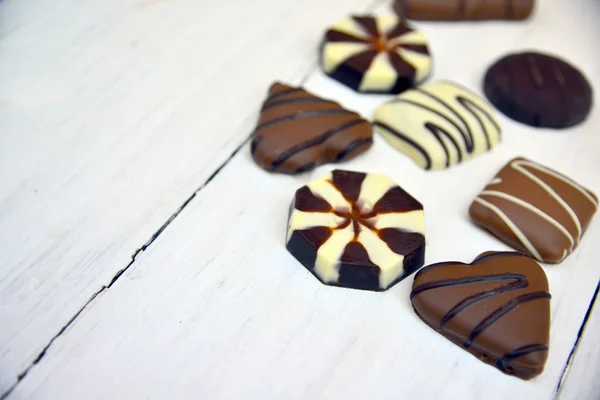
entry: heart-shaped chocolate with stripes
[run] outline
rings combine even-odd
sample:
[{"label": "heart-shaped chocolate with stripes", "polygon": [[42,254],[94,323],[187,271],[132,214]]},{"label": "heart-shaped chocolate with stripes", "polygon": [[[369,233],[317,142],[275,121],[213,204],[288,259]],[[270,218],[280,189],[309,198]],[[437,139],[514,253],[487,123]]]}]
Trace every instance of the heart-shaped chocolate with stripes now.
[{"label": "heart-shaped chocolate with stripes", "polygon": [[411,295],[412,304],[417,315],[429,326],[481,360],[496,367],[503,372],[524,379],[529,379],[542,373],[548,355],[550,320],[550,298],[548,282],[545,273],[535,260],[520,253],[510,252],[488,252],[480,255],[470,265],[458,262],[447,262],[430,265],[418,272],[414,280]]},{"label": "heart-shaped chocolate with stripes", "polygon": [[258,165],[269,171],[293,174],[309,171],[320,165],[348,160],[369,149],[372,144],[372,127],[368,121],[360,117],[357,113],[346,110],[336,102],[315,96],[301,88],[295,88],[275,82],[270,89],[269,96],[264,102],[258,124],[254,132],[251,144],[252,156]]}]

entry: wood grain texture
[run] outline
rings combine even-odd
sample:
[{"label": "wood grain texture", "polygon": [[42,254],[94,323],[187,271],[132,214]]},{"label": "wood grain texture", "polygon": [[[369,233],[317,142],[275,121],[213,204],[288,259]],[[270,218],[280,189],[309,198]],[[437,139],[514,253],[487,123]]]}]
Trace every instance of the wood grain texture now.
[{"label": "wood grain texture", "polygon": [[[31,18],[22,18],[0,40],[0,75],[0,104],[0,244],[4,257],[0,266],[0,317],[9,322],[0,329],[0,388],[6,387],[94,291],[128,263],[131,255],[250,132],[266,90],[273,79],[298,78],[314,61],[319,33],[344,12],[365,7],[364,2],[266,1],[247,3],[165,1],[134,9],[132,1],[91,1],[65,1]],[[383,294],[321,286],[284,248],[285,220],[294,190],[334,167],[328,166],[298,177],[269,175],[253,164],[247,146],[197,196],[115,284],[95,299],[21,382],[8,398],[357,398],[552,398],[600,275],[594,244],[600,240],[600,223],[595,219],[578,250],[564,264],[546,268],[553,297],[550,354],[545,374],[527,383],[501,374],[457,348],[420,322],[409,306],[410,278]],[[501,117],[506,133],[503,143],[493,152],[448,171],[427,173],[378,139],[369,152],[343,167],[389,174],[425,205],[428,247],[427,263],[452,259],[469,261],[481,251],[509,249],[468,222],[467,209],[472,199],[507,160],[521,154],[558,169],[599,193],[599,114],[595,109],[586,124],[560,134],[530,129]],[[593,10],[595,0],[541,2],[533,19],[522,24],[418,24],[429,34],[436,62],[435,78],[450,78],[478,92],[485,67],[504,52],[526,47],[557,52],[581,67],[594,83],[600,81],[600,65],[595,42],[599,30]],[[369,116],[385,97],[357,95],[317,72],[309,80],[306,88]],[[231,23],[248,28],[228,33],[213,15],[227,15]],[[217,42],[206,38],[230,34],[233,49],[218,51]],[[589,393],[591,382],[576,382],[573,394]],[[46,27],[65,27],[43,36]],[[261,20],[247,18],[260,8]],[[560,19],[561,30],[546,29]],[[190,41],[206,47],[195,53]],[[139,45],[131,50],[126,44],[135,38]],[[474,29],[485,29],[485,34],[473,35]]]},{"label": "wood grain texture", "polygon": [[600,398],[600,382],[597,380],[600,375],[600,346],[598,346],[598,333],[600,330],[600,302],[596,296],[596,302],[591,311],[578,345],[574,353],[561,385],[558,398],[561,400],[596,400]]},{"label": "wood grain texture", "polygon": [[[253,164],[247,145],[192,201],[156,241],[111,288],[96,298],[10,396],[16,398],[168,398],[362,398],[375,396],[379,398],[552,398],[600,275],[594,244],[600,240],[600,223],[594,219],[578,250],[561,265],[545,267],[553,296],[550,353],[544,374],[528,383],[499,373],[456,347],[420,322],[409,305],[410,278],[384,293],[371,293],[323,286],[284,249],[286,216],[294,190],[335,167],[323,166],[309,174],[293,177],[268,174]],[[467,213],[469,203],[508,159],[521,154],[559,170],[600,193],[598,148],[600,136],[594,134],[600,124],[600,114],[594,111],[587,123],[562,134],[531,129],[501,117],[506,132],[503,143],[492,152],[448,171],[425,172],[377,138],[372,150],[343,166],[349,169],[388,173],[426,206],[427,263],[452,259],[469,261],[482,251],[509,249],[470,223]],[[489,24],[486,35],[473,35],[474,26],[422,24],[430,35],[437,55],[436,78],[450,77],[480,93],[479,85],[486,65],[500,53],[522,46],[557,50],[583,68],[593,82],[600,79],[598,56],[584,36],[598,31],[594,18],[586,14],[583,0],[576,6],[544,2],[535,19],[522,25]],[[316,71],[307,82],[307,88],[370,116],[383,97],[357,95]],[[445,42],[470,47],[469,62],[456,63],[457,47],[438,45]],[[565,25],[560,38],[544,27],[564,14]],[[243,121],[242,128],[248,133],[254,121]],[[591,383],[580,382],[578,391],[588,390]],[[256,111],[263,96],[254,98]]]},{"label": "wood grain texture", "polygon": [[131,261],[133,256],[248,135],[257,112],[255,105],[275,78],[297,83],[316,64],[316,48],[323,25],[341,17],[340,8],[363,11],[368,4],[363,1],[273,0],[214,2],[183,0],[101,0],[24,1],[0,0],[0,322],[0,394],[5,391],[88,299]]}]

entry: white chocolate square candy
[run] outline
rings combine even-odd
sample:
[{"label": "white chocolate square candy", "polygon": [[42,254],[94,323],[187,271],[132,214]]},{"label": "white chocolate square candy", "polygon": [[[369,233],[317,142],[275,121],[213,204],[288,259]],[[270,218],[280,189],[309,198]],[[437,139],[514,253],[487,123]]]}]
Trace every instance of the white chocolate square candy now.
[{"label": "white chocolate square candy", "polygon": [[501,139],[501,127],[494,115],[493,109],[481,98],[459,85],[448,81],[441,81],[435,83],[427,84],[405,92],[393,100],[381,106],[376,110],[374,118],[375,131],[382,135],[393,147],[412,158],[416,164],[425,169],[442,169],[468,160],[477,155],[487,152],[497,145]]}]

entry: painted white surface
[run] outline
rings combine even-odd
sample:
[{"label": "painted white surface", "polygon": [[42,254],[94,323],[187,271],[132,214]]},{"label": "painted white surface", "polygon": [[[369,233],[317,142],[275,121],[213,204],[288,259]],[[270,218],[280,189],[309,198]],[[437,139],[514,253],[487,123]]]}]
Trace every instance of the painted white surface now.
[{"label": "painted white surface", "polygon": [[316,48],[323,25],[339,18],[346,9],[363,10],[374,1],[352,0],[302,0],[203,1],[189,0],[4,0],[0,2],[0,394],[6,390],[52,338],[98,289],[129,263],[132,256],[233,151],[249,133],[256,116],[256,104],[274,79],[285,79],[297,84],[316,64]]},{"label": "painted white surface", "polygon": [[596,301],[595,307],[592,310],[575,353],[566,373],[560,391],[559,400],[595,400],[600,399],[600,382],[598,378],[600,375],[600,347],[598,339],[598,333],[600,330],[600,302]]},{"label": "painted white surface", "polygon": [[[545,374],[529,382],[506,376],[472,357],[421,323],[412,311],[408,299],[411,277],[383,294],[324,287],[284,250],[287,211],[294,189],[334,168],[328,165],[298,177],[271,175],[254,166],[246,146],[194,200],[119,280],[92,303],[15,390],[10,398],[357,398],[552,398],[600,275],[594,244],[600,241],[600,223],[595,219],[577,251],[561,265],[545,267],[553,294],[551,348]],[[130,82],[98,80],[75,98],[77,91],[64,89],[49,72],[19,78],[31,88],[23,106],[0,89],[1,156],[0,245],[16,261],[0,264],[2,318],[10,310],[11,329],[0,343],[2,388],[37,354],[28,348],[45,344],[90,294],[126,264],[130,255],[181,203],[252,128],[260,102],[275,72],[295,77],[314,60],[316,38],[328,23],[339,19],[332,1],[310,8],[307,2],[272,1],[261,24],[249,18],[249,3],[157,2],[151,19],[122,15],[118,27],[99,32],[77,72],[101,66],[92,60],[104,59],[116,80],[127,69]],[[599,112],[597,108],[586,123],[565,133],[531,129],[499,116],[506,130],[503,142],[496,150],[447,171],[425,172],[378,138],[369,153],[338,167],[388,173],[426,206],[427,263],[452,259],[469,261],[482,251],[508,248],[471,224],[466,215],[469,203],[509,158],[520,154],[555,168],[600,194]],[[420,24],[430,36],[435,58],[435,78],[450,78],[478,92],[486,66],[504,52],[533,47],[562,55],[581,67],[596,86],[600,80],[600,57],[596,51],[598,3],[594,0],[565,2],[545,0],[532,20],[524,23]],[[259,32],[252,38],[239,34],[239,52],[255,46],[274,59],[229,53],[254,66],[249,72],[225,58],[211,64],[213,75],[205,79],[195,64],[201,55],[188,55],[180,42],[196,36],[206,22],[216,30],[221,26],[202,9],[210,7]],[[359,96],[315,71],[307,83],[308,90],[338,100],[368,117],[386,96]],[[133,58],[120,36],[131,35],[137,25],[139,37],[165,41],[161,48],[173,57],[156,57],[154,44]],[[66,9],[97,6],[97,13],[122,6],[115,2],[64,2]],[[290,23],[273,17],[285,12],[305,18],[304,25],[289,31]],[[580,374],[572,392],[575,399],[594,388]],[[585,369],[591,362],[575,355],[569,376],[578,368]],[[49,232],[64,224],[68,238],[52,239]],[[0,63],[0,75],[24,73],[15,61],[11,71]],[[187,61],[180,72],[171,70],[176,53]],[[47,187],[43,203],[27,190]],[[17,83],[2,78],[0,84],[20,93]],[[49,125],[58,112],[65,119],[62,126]],[[38,142],[37,152],[25,153],[25,145]],[[143,86],[136,70],[148,67]],[[41,113],[39,118],[26,118],[33,106]],[[58,74],[73,64],[66,61],[52,73]],[[303,57],[283,45],[294,42]],[[18,29],[29,29],[32,40],[36,21]],[[168,19],[171,24],[159,35],[156,30]],[[1,52],[13,34],[0,38]],[[223,68],[235,74],[233,79],[220,74]],[[104,98],[104,113],[98,113],[99,98]],[[5,107],[22,109],[17,118]],[[174,6],[179,17],[166,18]],[[161,87],[159,93],[147,88],[153,84]],[[93,132],[81,138],[81,127]],[[23,176],[35,176],[29,185]],[[16,166],[8,175],[6,165]]]}]

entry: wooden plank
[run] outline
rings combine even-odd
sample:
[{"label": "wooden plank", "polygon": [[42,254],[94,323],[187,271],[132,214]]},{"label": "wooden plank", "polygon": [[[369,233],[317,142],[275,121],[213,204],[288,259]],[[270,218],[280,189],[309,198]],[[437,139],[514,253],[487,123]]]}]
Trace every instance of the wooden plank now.
[{"label": "wooden plank", "polygon": [[[283,240],[289,203],[294,189],[332,169],[329,165],[305,175],[293,177],[268,174],[253,165],[247,146],[190,203],[148,250],[142,253],[111,289],[99,296],[48,351],[46,356],[15,389],[13,397],[102,398],[365,398],[490,398],[553,398],[600,274],[593,244],[600,240],[600,224],[595,220],[577,252],[560,265],[545,267],[553,294],[552,309],[551,349],[545,373],[529,382],[506,376],[476,360],[421,323],[412,311],[408,297],[412,278],[381,294],[321,286],[285,249]],[[558,169],[600,193],[598,146],[599,142],[600,113],[595,112],[586,123],[566,133],[530,129],[501,117],[505,130],[504,142],[496,150],[448,171],[426,173],[378,139],[370,152],[343,166],[348,169],[387,173],[425,204],[429,263],[449,259],[469,261],[482,251],[508,249],[470,223],[466,214],[469,202],[507,160],[521,154]],[[478,91],[485,66],[503,52],[521,48],[554,49],[582,67],[594,82],[600,80],[599,57],[591,40],[584,39],[599,31],[589,1],[565,2],[542,2],[534,20],[523,24],[422,24],[432,38],[436,55],[436,77],[452,78]],[[306,84],[310,90],[334,98],[368,116],[384,97],[356,95],[316,72]],[[560,34],[546,28],[561,20]],[[250,131],[253,122],[248,119],[243,127]],[[260,96],[253,101],[258,108]]]},{"label": "wooden plank", "polygon": [[315,47],[322,27],[348,9],[363,10],[374,1],[350,0],[319,1],[269,0],[222,2],[131,0],[101,0],[25,1],[0,0],[0,277],[0,394],[7,389],[78,310],[120,270],[130,262],[134,254],[235,149],[248,134],[249,121],[256,115],[256,102],[275,78],[297,82],[316,65]]},{"label": "wooden plank", "polygon": [[596,299],[595,304],[590,311],[589,317],[586,323],[580,339],[564,377],[559,392],[559,400],[596,400],[600,398],[600,382],[597,380],[600,375],[600,348],[598,345],[598,333],[600,330],[600,303],[596,293]]}]

